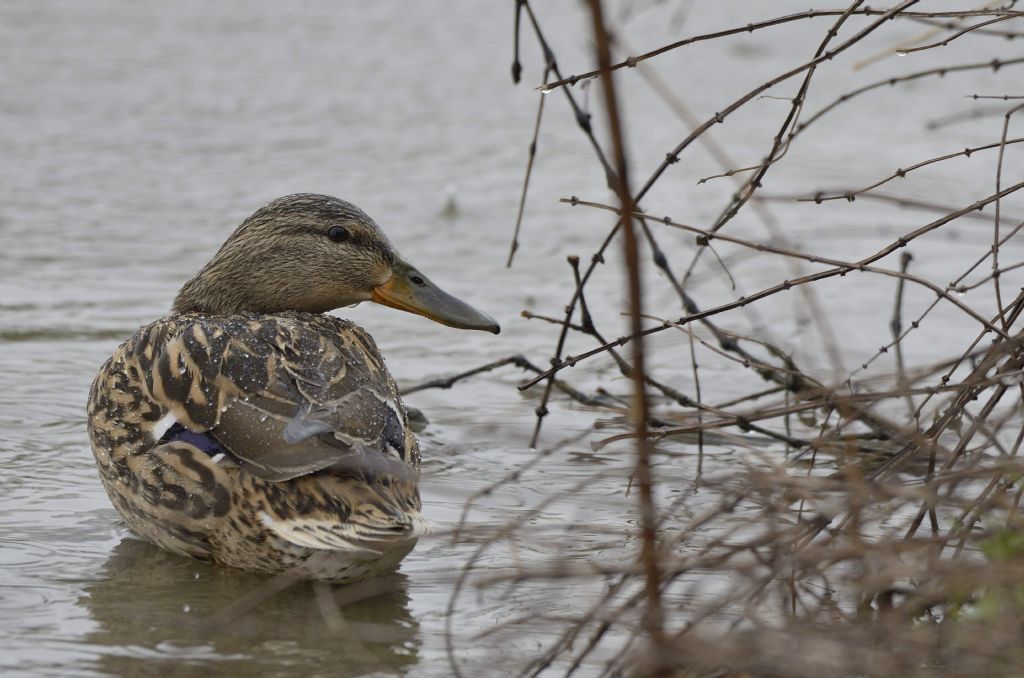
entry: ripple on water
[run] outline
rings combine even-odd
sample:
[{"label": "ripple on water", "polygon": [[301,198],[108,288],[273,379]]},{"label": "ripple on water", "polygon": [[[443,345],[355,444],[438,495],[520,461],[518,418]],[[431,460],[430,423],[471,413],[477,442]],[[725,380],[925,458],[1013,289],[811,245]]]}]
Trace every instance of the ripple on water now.
[{"label": "ripple on water", "polygon": [[[51,601],[52,591],[45,585],[18,585],[14,583],[6,583],[0,590],[0,602],[6,613],[28,616],[37,614]],[[1,563],[6,566],[8,562],[6,559]]]}]

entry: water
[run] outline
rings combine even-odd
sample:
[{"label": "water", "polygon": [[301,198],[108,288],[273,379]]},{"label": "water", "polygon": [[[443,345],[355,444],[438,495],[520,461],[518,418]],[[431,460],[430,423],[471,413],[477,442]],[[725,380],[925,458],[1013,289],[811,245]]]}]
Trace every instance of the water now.
[{"label": "water", "polygon": [[[589,443],[621,430],[621,415],[555,400],[541,444],[571,441],[474,503],[466,539],[447,536],[462,518],[466,499],[530,463],[537,390],[518,393],[519,371],[509,367],[446,391],[424,391],[407,399],[433,422],[422,435],[425,513],[437,528],[381,588],[325,589],[240,574],[164,553],[126,535],[98,482],[85,433],[84,407],[89,383],[105,357],[139,326],[165,313],[174,294],[247,214],[274,197],[300,191],[331,193],[354,202],[373,215],[406,258],[446,289],[496,317],[503,334],[462,333],[380,307],[342,310],[373,333],[399,383],[409,385],[520,352],[542,365],[554,344],[552,329],[518,318],[522,308],[559,316],[572,282],[565,254],[590,256],[609,220],[556,201],[574,193],[605,201],[604,177],[556,92],[550,95],[517,265],[504,269],[537,96],[541,64],[531,35],[523,32],[524,84],[509,85],[512,6],[467,1],[440,5],[304,3],[300,8],[272,3],[135,5],[95,3],[5,3],[0,13],[0,437],[0,669],[6,675],[355,675],[409,671],[415,675],[449,675],[448,645],[467,672],[519,668],[551,640],[546,623],[581,610],[601,591],[561,581],[463,588],[450,615],[449,602],[462,566],[480,548],[475,578],[502,576],[531,563],[628,561],[633,555],[634,504],[624,491],[631,462],[625,443],[593,451]],[[922,127],[922,111],[964,93],[1007,91],[1006,81],[979,72],[953,84],[894,96],[893,111],[915,109],[882,122],[850,107],[817,131],[816,144],[796,148],[772,190],[860,185],[939,152]],[[800,59],[768,41],[733,40],[661,59],[662,72],[702,116]],[[787,236],[822,254],[869,253],[915,220],[862,202],[782,209]],[[820,286],[850,367],[871,356],[884,323],[871,300],[891,297],[891,281],[863,280],[852,292],[839,281]],[[700,150],[654,190],[646,204],[685,223],[713,219],[732,184],[695,181],[721,170]],[[711,9],[689,3],[644,10],[630,21],[626,36],[646,50],[678,36],[749,21],[743,3],[721,2]],[[686,131],[635,77],[625,82],[636,177],[644,177]],[[767,332],[825,373],[831,372],[795,295],[762,306]],[[567,73],[590,69],[584,18],[575,2],[537,7]],[[741,165],[757,161],[785,104],[766,99],[720,136]],[[993,180],[964,163],[919,181],[917,197],[965,205]],[[982,252],[990,227],[978,224],[918,243],[919,273],[945,283],[947,257],[962,237]],[[621,279],[606,266],[589,288],[597,321],[613,336],[621,333]],[[652,342],[654,362],[664,380],[691,386],[687,344],[665,333]],[[974,330],[953,310],[939,316],[943,342],[923,334],[914,345],[922,362],[946,355]],[[758,384],[711,357],[703,367],[704,391],[725,400]],[[747,254],[721,246],[747,293],[789,275],[778,263],[749,267]],[[761,443],[710,440],[705,473],[725,473],[740,455],[778,454]],[[628,385],[606,359],[572,370],[574,385],[628,393]],[[706,307],[738,296],[712,264],[698,270],[697,289]],[[665,443],[662,473],[694,478],[695,452],[687,440]],[[992,141],[999,132],[992,124],[949,128],[939,151]],[[684,495],[680,520],[715,499],[689,483],[665,488],[662,504]],[[669,232],[660,237],[678,271],[693,253],[692,236]],[[679,303],[652,274],[649,307],[677,316]],[[512,518],[527,524],[529,539],[513,534],[484,549],[482,537]],[[864,155],[859,141],[829,135],[857,133],[901,140]],[[822,104],[853,85],[822,78],[814,94]],[[795,40],[806,39],[808,26],[777,29]],[[749,330],[759,319],[736,313],[734,327]],[[882,64],[862,81],[885,77],[896,64]],[[925,68],[933,52],[899,59]],[[535,622],[503,628],[499,625],[535,613]],[[757,225],[741,225],[737,232],[763,238]],[[574,337],[570,354],[593,345]],[[583,437],[597,419],[608,426]]]}]

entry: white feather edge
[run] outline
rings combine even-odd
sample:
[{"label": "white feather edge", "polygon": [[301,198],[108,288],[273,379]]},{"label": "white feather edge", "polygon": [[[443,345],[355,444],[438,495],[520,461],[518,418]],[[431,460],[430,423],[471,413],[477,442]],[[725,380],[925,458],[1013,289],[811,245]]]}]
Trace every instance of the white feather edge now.
[{"label": "white feather edge", "polygon": [[158,420],[153,426],[151,432],[153,436],[154,440],[160,440],[163,436],[174,424],[178,423],[178,421],[172,412],[168,411],[165,415]]},{"label": "white feather edge", "polygon": [[376,525],[353,522],[341,523],[336,521],[309,519],[295,519],[279,520],[262,511],[259,516],[264,526],[279,537],[295,545],[314,549],[357,552],[372,556],[382,555],[384,551],[371,547],[369,543],[382,546],[391,540],[404,542],[431,533],[430,523],[418,513],[407,513],[408,526],[402,532],[396,532],[383,525]]}]

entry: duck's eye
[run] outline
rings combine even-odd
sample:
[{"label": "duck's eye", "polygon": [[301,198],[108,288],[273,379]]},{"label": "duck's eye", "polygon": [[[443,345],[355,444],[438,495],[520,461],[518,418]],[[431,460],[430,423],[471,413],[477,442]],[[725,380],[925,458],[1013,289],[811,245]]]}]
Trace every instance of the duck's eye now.
[{"label": "duck's eye", "polygon": [[333,226],[328,230],[327,234],[330,240],[334,242],[343,242],[349,240],[351,236],[349,231],[343,227],[339,226]]}]

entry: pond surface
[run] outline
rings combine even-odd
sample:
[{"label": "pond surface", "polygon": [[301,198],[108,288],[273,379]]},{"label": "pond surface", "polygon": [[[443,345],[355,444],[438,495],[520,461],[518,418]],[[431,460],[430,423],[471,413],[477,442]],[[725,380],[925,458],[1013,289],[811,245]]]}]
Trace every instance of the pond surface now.
[{"label": "pond surface", "polygon": [[[610,225],[606,214],[567,208],[556,201],[574,193],[607,200],[602,173],[560,99],[551,96],[516,265],[505,268],[543,67],[532,35],[523,31],[524,84],[510,84],[512,4],[464,1],[442,3],[163,3],[5,3],[0,9],[0,533],[0,673],[7,675],[244,675],[293,676],[387,674],[450,675],[449,652],[469,675],[498,674],[522,666],[547,643],[549,626],[583,608],[600,590],[558,582],[477,587],[471,579],[449,611],[453,588],[468,558],[481,549],[473,578],[499,577],[531,563],[632,560],[635,511],[624,489],[633,464],[626,444],[592,451],[591,442],[621,429],[621,414],[555,399],[540,442],[546,458],[474,502],[463,538],[452,539],[468,499],[536,458],[529,446],[539,394],[515,390],[523,375],[510,366],[443,391],[422,391],[406,399],[432,422],[422,434],[424,512],[436,526],[389,580],[341,590],[251,576],[170,555],[128,536],[99,484],[85,432],[84,403],[97,366],[139,326],[165,313],[175,293],[244,217],[277,195],[320,191],[353,201],[373,216],[407,258],[451,292],[489,312],[504,326],[501,336],[459,332],[381,307],[342,310],[372,333],[400,384],[407,386],[521,352],[543,366],[554,344],[554,329],[518,317],[522,309],[559,317],[573,285],[566,254],[589,258]],[[848,110],[819,132],[830,153],[797,147],[775,191],[863,184],[909,162],[998,138],[998,125],[951,127],[938,151],[923,125],[928,107],[977,91],[1005,92],[1005,81],[985,73],[895,100],[887,124]],[[813,51],[813,40],[796,57],[783,47],[819,34],[822,24],[785,28],[789,41],[727,41],[656,63],[702,117]],[[869,252],[919,221],[905,213],[842,206],[780,211],[788,237],[823,252]],[[885,325],[872,300],[891,299],[891,282],[820,287],[850,367],[872,356]],[[645,50],[684,35],[748,22],[746,2],[667,3],[631,17],[625,35]],[[700,149],[682,172],[663,181],[648,200],[652,210],[701,224],[713,219],[732,184],[695,181],[721,169]],[[626,86],[637,177],[649,172],[686,130],[635,77]],[[757,317],[738,315],[732,325],[743,330],[766,323],[775,338],[827,374],[832,370],[796,301],[771,301]],[[538,11],[567,73],[590,69],[588,26],[576,2],[539,3]],[[785,109],[767,100],[722,136],[741,165],[757,161]],[[962,165],[928,175],[917,197],[965,205],[992,181],[988,166]],[[947,254],[963,240],[983,253],[988,225],[921,242],[919,274],[945,283]],[[613,337],[622,332],[620,279],[611,265],[589,288],[596,318]],[[653,342],[654,363],[670,383],[691,384],[688,343],[666,333]],[[951,311],[937,333],[913,340],[921,362],[946,356],[974,328]],[[704,474],[726,473],[739,455],[782,453],[755,441],[708,440]],[[568,374],[578,388],[629,393],[628,384],[607,359]],[[709,358],[703,368],[705,395],[722,399],[754,389],[729,377],[732,366]],[[686,440],[664,444],[661,470],[686,480],[695,477],[696,453]],[[706,307],[738,295],[711,264],[697,270],[696,287]],[[784,278],[783,265],[748,267],[736,252],[725,255],[751,291]],[[679,518],[715,500],[690,482],[664,487],[663,504],[687,494]],[[485,549],[476,536],[518,517],[529,527],[529,538],[513,536]],[[670,232],[662,242],[679,271],[693,254],[692,237]],[[652,275],[648,304],[659,313],[679,315],[677,299]],[[865,156],[851,131],[902,141]],[[853,85],[822,78],[817,102],[826,102]],[[863,77],[884,78],[896,65],[892,58]],[[534,614],[537,623],[500,626]],[[580,338],[569,352],[592,346]]]}]

